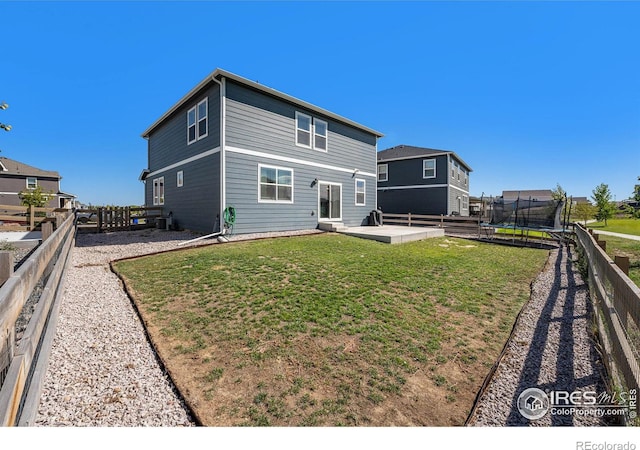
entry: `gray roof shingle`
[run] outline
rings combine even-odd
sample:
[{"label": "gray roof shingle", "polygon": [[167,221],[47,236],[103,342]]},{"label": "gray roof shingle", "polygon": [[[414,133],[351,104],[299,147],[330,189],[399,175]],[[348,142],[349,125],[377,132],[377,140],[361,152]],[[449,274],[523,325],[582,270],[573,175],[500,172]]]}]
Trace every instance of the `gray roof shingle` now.
[{"label": "gray roof shingle", "polygon": [[60,179],[62,178],[57,171],[48,171],[37,168],[6,157],[0,157],[0,162],[2,166],[0,169],[0,174],[41,177]]}]

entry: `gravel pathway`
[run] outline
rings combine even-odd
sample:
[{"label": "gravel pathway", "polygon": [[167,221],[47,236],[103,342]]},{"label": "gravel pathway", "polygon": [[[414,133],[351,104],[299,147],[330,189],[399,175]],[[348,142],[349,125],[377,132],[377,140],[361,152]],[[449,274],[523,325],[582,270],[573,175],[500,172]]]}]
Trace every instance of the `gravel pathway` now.
[{"label": "gravel pathway", "polygon": [[537,388],[543,391],[594,391],[598,393],[607,392],[602,377],[602,365],[590,334],[590,301],[587,287],[573,266],[571,249],[563,247],[552,252],[546,267],[533,284],[530,301],[525,305],[510,340],[491,380],[478,401],[477,407],[468,424],[472,426],[590,426],[603,425],[602,419],[589,415],[555,415],[548,413],[542,418],[530,421],[521,415],[517,407],[518,396],[527,388]]},{"label": "gravel pathway", "polygon": [[[172,384],[160,367],[140,321],[118,279],[110,270],[109,262],[116,259],[197,245],[211,244],[211,239],[201,240],[179,248],[177,244],[198,237],[189,233],[152,230],[98,234],[79,234],[72,255],[71,265],[66,277],[64,293],[35,425],[40,426],[193,426],[194,424],[182,402],[175,392]],[[308,234],[315,231],[233,236],[230,241],[297,234]]]}]

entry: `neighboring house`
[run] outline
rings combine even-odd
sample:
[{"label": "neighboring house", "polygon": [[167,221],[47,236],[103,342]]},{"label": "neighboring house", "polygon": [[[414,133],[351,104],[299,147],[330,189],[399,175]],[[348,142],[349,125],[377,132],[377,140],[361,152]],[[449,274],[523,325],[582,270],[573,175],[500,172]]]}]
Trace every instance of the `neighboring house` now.
[{"label": "neighboring house", "polygon": [[62,178],[57,171],[47,171],[4,157],[0,157],[0,205],[9,205],[18,206],[22,205],[19,193],[24,191],[35,190],[38,186],[41,187],[43,193],[51,194],[51,198],[46,206],[53,208],[72,208],[75,196],[60,191],[60,181]]},{"label": "neighboring house", "polygon": [[440,150],[403,145],[377,152],[378,205],[384,213],[438,215],[452,215],[469,216],[469,188],[471,168],[453,151]]},{"label": "neighboring house", "polygon": [[516,201],[518,199],[524,200],[541,201],[546,201],[553,200],[553,192],[547,189],[545,190],[523,190],[519,191],[513,190],[503,191],[502,196],[503,200],[506,202]]},{"label": "neighboring house", "polygon": [[179,228],[208,233],[222,229],[226,210],[235,209],[234,233],[281,231],[316,228],[320,222],[340,222],[347,226],[362,225],[376,205],[376,141],[382,134],[331,112],[221,69],[216,69],[174,105],[141,135],[148,140],[148,165],[139,178],[145,183],[145,202],[147,206],[162,206],[164,215],[171,215],[173,225]]}]

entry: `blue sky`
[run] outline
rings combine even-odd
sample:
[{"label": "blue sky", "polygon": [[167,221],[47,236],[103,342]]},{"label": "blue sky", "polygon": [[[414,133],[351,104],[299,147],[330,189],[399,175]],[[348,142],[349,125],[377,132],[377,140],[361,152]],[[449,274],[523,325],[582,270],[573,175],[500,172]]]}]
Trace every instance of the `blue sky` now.
[{"label": "blue sky", "polygon": [[589,196],[598,183],[608,184],[617,201],[629,197],[640,173],[640,2],[219,2],[4,2],[0,5],[2,48],[0,59],[0,98],[11,106],[0,114],[0,122],[13,125],[11,133],[0,133],[0,155],[62,174],[61,190],[76,194],[81,202],[96,204],[142,204],[144,187],[137,177],[146,166],[146,142],[139,134],[217,66],[347,117],[386,135],[378,143],[378,150],[401,144],[453,150],[473,168],[470,185],[472,195],[499,195],[502,190],[554,188],[558,182],[573,196]]}]

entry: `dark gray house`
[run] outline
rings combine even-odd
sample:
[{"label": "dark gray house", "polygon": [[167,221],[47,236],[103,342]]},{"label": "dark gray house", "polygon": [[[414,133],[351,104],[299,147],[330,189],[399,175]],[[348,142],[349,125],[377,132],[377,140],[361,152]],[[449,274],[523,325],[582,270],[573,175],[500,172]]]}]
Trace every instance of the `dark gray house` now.
[{"label": "dark gray house", "polygon": [[466,216],[470,215],[469,200],[469,188],[471,168],[454,152],[405,145],[401,145],[377,152],[378,205],[384,213],[437,215],[441,214]]},{"label": "dark gray house", "polygon": [[70,209],[73,205],[75,199],[74,195],[65,193],[60,190],[60,181],[62,178],[57,171],[53,171],[43,170],[9,158],[4,157],[0,157],[0,205],[21,206],[21,202],[20,193],[34,190],[40,187],[45,194],[49,194],[49,200],[46,206],[52,208],[65,208]]},{"label": "dark gray house", "polygon": [[225,217],[233,207],[235,214],[234,233],[280,231],[315,228],[322,222],[342,223],[347,226],[361,225],[376,205],[376,141],[382,134],[338,115],[260,84],[217,68],[174,105],[141,135],[148,140],[148,165],[139,178],[145,183],[145,202],[147,206],[162,205],[167,216],[171,212],[173,224],[179,228],[208,233],[220,230]]}]

